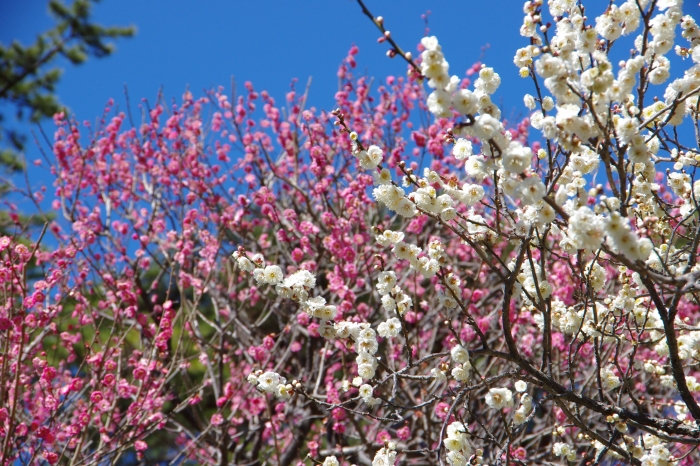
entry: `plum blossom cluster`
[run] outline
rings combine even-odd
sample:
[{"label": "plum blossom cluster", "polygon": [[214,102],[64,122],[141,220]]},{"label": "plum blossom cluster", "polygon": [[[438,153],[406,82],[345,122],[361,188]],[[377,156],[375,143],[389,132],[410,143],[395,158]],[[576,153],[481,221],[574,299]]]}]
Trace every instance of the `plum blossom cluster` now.
[{"label": "plum blossom cluster", "polygon": [[[664,85],[671,77],[671,60],[665,56],[673,47],[678,25],[691,47],[675,47],[677,55],[695,58],[699,37],[694,19],[682,14],[682,1],[614,3],[591,24],[580,4],[551,0],[547,5],[556,27],[543,21],[543,1],[525,2],[522,33],[531,43],[517,51],[514,61],[521,77],[534,80],[537,96],[526,94],[523,102],[532,111],[531,126],[540,131],[546,143],[531,146],[516,138],[504,126],[499,110],[490,100],[502,80],[494,70],[482,65],[472,91],[456,77],[450,78],[446,55],[435,37],[423,38],[420,69],[432,90],[425,103],[436,118],[457,120],[444,137],[454,144],[452,153],[475,184],[465,183],[460,190],[453,174],[426,169],[421,179],[403,165],[404,188],[415,188],[409,195],[383,175],[384,188],[375,191],[375,198],[391,208],[403,199],[408,218],[427,216],[472,248],[485,262],[501,236],[517,246],[508,263],[490,268],[503,280],[503,327],[507,349],[516,360],[533,352],[528,349],[519,350],[510,332],[524,323],[507,305],[520,306],[542,334],[546,352],[556,344],[551,331],[558,330],[557,341],[570,337],[580,346],[592,343],[598,357],[622,337],[625,322],[633,321],[631,359],[635,357],[640,343],[671,367],[675,375],[660,375],[656,382],[677,388],[685,403],[700,416],[693,394],[696,376],[684,374],[682,362],[694,353],[695,332],[687,324],[699,301],[694,294],[698,263],[675,245],[679,228],[689,239],[698,237],[694,171],[698,161],[692,143],[682,142],[677,129],[685,119],[698,116],[688,105],[697,105],[700,86],[695,63],[664,89],[662,99],[650,97],[653,86]],[[395,257],[410,261],[410,269],[438,279],[440,305],[446,309],[465,310],[462,282],[443,255],[424,254],[419,246],[393,247]],[[648,367],[648,373],[656,373],[659,363],[632,361],[617,350],[610,363],[597,360],[596,377],[601,393],[616,390],[631,376],[630,368]],[[578,269],[582,289],[578,292],[561,292],[552,286],[549,275],[561,280],[552,246],[570,258],[568,268]],[[639,30],[630,59],[620,61],[617,74],[609,54],[612,43]],[[491,388],[484,401],[495,410],[513,407],[514,397],[508,388]],[[578,448],[561,441],[552,447],[554,455],[574,461]],[[467,312],[464,318],[485,351],[488,346],[484,331]],[[515,425],[523,423],[532,408],[532,399],[524,394]],[[434,259],[439,270],[428,274],[417,261]],[[668,189],[660,185],[664,163],[675,171],[667,171]],[[520,368],[537,377],[529,362],[517,362]],[[620,455],[625,445],[607,446],[612,455]],[[608,276],[618,274],[619,286],[610,286]],[[444,381],[443,369],[433,369],[433,375]],[[513,301],[511,290],[520,291],[520,303]],[[465,380],[460,368],[455,368],[457,381]],[[692,243],[692,254],[697,256],[697,243]],[[543,367],[552,362],[543,354]],[[640,456],[626,456],[633,464]],[[461,344],[453,348],[459,355]]]},{"label": "plum blossom cluster", "polygon": [[[361,379],[368,380],[373,378],[378,364],[375,355],[378,349],[377,332],[367,323],[360,323],[345,321],[330,323],[337,315],[336,305],[327,304],[322,296],[309,297],[309,291],[314,289],[316,278],[311,272],[301,269],[284,278],[280,267],[276,265],[264,265],[264,257],[258,253],[249,260],[241,248],[232,255],[242,270],[251,272],[259,285],[275,285],[275,290],[282,298],[295,300],[309,316],[320,319],[321,323],[317,331],[327,339],[340,338],[344,339],[351,338],[356,352],[357,372]],[[275,373],[268,372],[259,376],[251,373],[249,381],[265,392],[273,393],[280,398],[288,398],[292,388]],[[383,337],[397,336],[401,326],[399,319],[394,318],[381,323],[378,327]],[[396,282],[396,275],[386,274],[380,276],[380,290],[391,289]],[[370,404],[375,400],[371,397],[371,386],[365,384],[360,390],[362,398]],[[393,294],[398,297],[401,292],[397,290]],[[399,304],[404,305],[403,298],[399,298]]]},{"label": "plum blossom cluster", "polygon": [[359,324],[343,326],[339,324],[340,328],[339,335],[341,338],[347,334],[351,335],[355,342],[354,347],[356,354],[357,372],[360,377],[365,380],[372,379],[375,375],[378,364],[377,358],[374,356],[378,350],[378,343],[375,330],[370,327],[369,324],[357,325]]},{"label": "plum blossom cluster", "polygon": [[[381,302],[382,306],[387,313],[394,312],[403,315],[412,307],[413,303],[409,295],[403,292],[397,284],[397,280],[396,273],[392,271],[385,271],[378,274],[376,288],[381,297]],[[396,336],[401,327],[400,322],[394,317],[379,325],[378,329],[381,336],[386,337]],[[400,241],[398,247],[402,248],[407,246]],[[382,237],[386,237],[387,232],[385,231]],[[390,236],[393,233],[389,231]]]},{"label": "plum blossom cluster", "polygon": [[293,384],[288,384],[286,378],[282,377],[277,373],[269,371],[264,373],[260,370],[248,375],[247,379],[250,384],[253,385],[258,389],[266,393],[274,394],[278,398],[284,400],[289,399],[293,392],[294,386]]},{"label": "plum blossom cluster", "polygon": [[563,442],[558,442],[553,445],[553,454],[558,457],[561,457],[565,459],[569,462],[574,462],[577,458],[576,449],[570,445]]},{"label": "plum blossom cluster", "polygon": [[[678,463],[678,459],[673,456],[668,448],[668,445],[656,436],[649,434],[645,434],[636,441],[632,437],[624,436],[625,450],[631,454],[633,458],[640,461],[641,464],[646,464],[656,466],[674,464]],[[572,454],[572,447],[562,443],[558,450],[563,454],[560,456],[576,458]],[[605,446],[596,440],[595,447],[598,452],[604,451]],[[621,456],[614,452],[610,455],[616,459],[621,459]]]},{"label": "plum blossom cluster", "polygon": [[[357,0],[390,48],[388,56],[406,59],[409,73],[377,80],[355,75],[359,49],[352,47],[338,69],[339,87],[332,112],[315,109],[294,87],[280,100],[246,82],[234,95],[219,87],[198,98],[187,91],[176,105],[160,100],[139,108],[143,120],[108,109],[97,125],[88,127],[59,113],[51,151],[53,188],[25,193],[35,201],[44,195],[62,219],[48,222],[42,232],[21,229],[0,239],[0,464],[47,464],[166,463],[173,464],[322,464],[326,466],[418,464],[573,464],[696,465],[700,414],[700,208],[700,150],[695,132],[700,116],[700,29],[679,0],[624,0],[600,6],[565,0],[531,0],[523,4],[522,41],[509,71],[475,63],[462,78],[452,75],[446,57],[457,55],[426,33],[414,55],[400,47],[382,19]],[[519,102],[498,105],[501,82],[522,82],[526,120],[504,119]]]},{"label": "plum blossom cluster", "polygon": [[453,466],[463,466],[469,464],[482,464],[481,459],[481,455],[477,454],[472,457],[473,449],[469,440],[469,432],[467,427],[463,422],[455,421],[448,425],[446,431],[446,437],[444,440],[445,447],[448,451],[446,458],[448,463]]},{"label": "plum blossom cluster", "polygon": [[451,358],[455,365],[451,372],[452,377],[459,382],[464,382],[468,379],[471,367],[468,351],[461,345],[457,343],[450,351]]},{"label": "plum blossom cluster", "polygon": [[316,278],[312,273],[304,269],[299,270],[285,277],[279,265],[266,265],[262,254],[256,254],[249,260],[245,255],[245,251],[239,249],[232,255],[242,270],[253,273],[253,277],[259,285],[272,285],[280,296],[287,299],[291,299],[299,303],[302,309],[310,316],[320,319],[322,327],[327,328],[327,322],[335,318],[337,311],[336,306],[326,304],[326,300],[321,296],[309,297],[309,291],[315,287]]},{"label": "plum blossom cluster", "polygon": [[395,464],[397,455],[396,448],[396,444],[393,442],[388,442],[386,446],[378,450],[374,457],[372,461],[372,466],[389,466]]},{"label": "plum blossom cluster", "polygon": [[362,399],[367,405],[372,406],[379,403],[381,401],[373,397],[373,389],[372,385],[368,384],[362,384],[359,388],[359,395]]},{"label": "plum blossom cluster", "polygon": [[513,426],[519,426],[528,421],[530,415],[534,414],[533,409],[533,399],[529,394],[525,393],[527,390],[527,383],[521,380],[515,382],[516,391],[520,394],[519,400],[520,404],[513,414]]}]

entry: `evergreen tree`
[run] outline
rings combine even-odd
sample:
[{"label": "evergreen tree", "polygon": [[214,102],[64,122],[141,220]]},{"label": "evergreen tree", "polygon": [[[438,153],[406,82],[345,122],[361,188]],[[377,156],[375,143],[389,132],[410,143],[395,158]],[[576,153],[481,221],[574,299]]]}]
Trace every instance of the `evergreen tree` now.
[{"label": "evergreen tree", "polygon": [[[12,188],[11,177],[24,169],[23,152],[27,143],[27,135],[8,125],[7,117],[9,112],[14,112],[18,121],[38,122],[62,110],[63,106],[56,97],[55,91],[63,70],[55,64],[59,57],[65,57],[71,64],[81,64],[91,56],[101,58],[111,54],[115,48],[107,40],[112,38],[129,37],[134,34],[134,27],[102,26],[91,21],[91,7],[100,0],[76,0],[69,6],[58,0],[51,0],[48,5],[51,14],[57,22],[53,28],[39,35],[33,44],[26,46],[14,40],[10,45],[0,44],[0,197],[5,196]],[[15,223],[7,211],[0,209],[0,234],[9,230]],[[26,222],[27,218],[21,218],[20,222]]]}]

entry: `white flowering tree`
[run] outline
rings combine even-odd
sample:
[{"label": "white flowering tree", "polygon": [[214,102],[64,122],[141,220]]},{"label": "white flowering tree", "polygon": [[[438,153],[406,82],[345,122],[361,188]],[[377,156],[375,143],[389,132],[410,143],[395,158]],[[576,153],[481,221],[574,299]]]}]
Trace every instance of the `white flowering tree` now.
[{"label": "white flowering tree", "polygon": [[[389,319],[378,323],[336,318],[335,308],[295,287],[298,272],[287,277],[237,255],[240,266],[257,274],[258,282],[274,285],[281,296],[293,296],[310,315],[319,319],[321,335],[331,341],[347,341],[357,354],[357,377],[342,387],[357,386],[365,411],[343,402],[328,405],[309,393],[304,384],[277,386],[280,398],[295,390],[307,400],[387,423],[400,422],[407,411],[419,415],[434,400],[443,400],[440,429],[418,428],[415,437],[391,440],[374,456],[373,465],[394,464],[398,453],[410,464],[532,464],[546,461],[645,464],[697,464],[700,441],[698,292],[700,288],[698,197],[700,193],[698,137],[700,74],[700,30],[692,17],[683,15],[681,0],[629,0],[594,15],[579,2],[568,0],[526,1],[521,32],[527,43],[514,54],[519,75],[531,83],[531,91],[523,96],[538,143],[528,142],[504,126],[499,108],[491,99],[501,83],[498,72],[482,64],[472,89],[450,73],[445,54],[434,36],[422,39],[418,61],[394,42],[381,17],[374,17],[360,1],[364,13],[378,26],[391,45],[389,56],[401,55],[430,89],[425,103],[442,129],[458,165],[466,172],[427,168],[420,174],[399,161],[397,178],[384,164],[381,148],[363,142],[337,111],[338,123],[350,136],[360,166],[375,176],[374,199],[398,216],[391,222],[400,228],[376,229],[376,243],[391,250],[394,266],[379,258],[376,292]],[[415,304],[404,283],[411,280],[427,281],[437,292],[426,308],[439,307],[442,321],[420,324],[444,326],[450,341],[449,354],[414,345],[402,316]],[[419,218],[433,226],[429,239],[404,235],[402,219]],[[404,347],[383,363],[378,356],[379,338]],[[261,390],[273,391],[265,377],[278,377],[268,373],[250,377]],[[680,56],[682,69],[671,74],[670,52]],[[468,248],[467,259],[453,255],[455,240]],[[614,63],[612,51],[631,46],[631,53]],[[484,324],[484,314],[497,319]],[[339,464],[334,456],[323,464]]]}]

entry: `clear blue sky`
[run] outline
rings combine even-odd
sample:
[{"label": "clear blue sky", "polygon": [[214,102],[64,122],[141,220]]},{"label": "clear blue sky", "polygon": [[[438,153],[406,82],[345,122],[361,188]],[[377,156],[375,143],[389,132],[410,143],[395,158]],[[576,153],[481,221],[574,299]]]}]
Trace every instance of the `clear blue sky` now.
[{"label": "clear blue sky", "polygon": [[[330,109],[337,86],[336,69],[353,42],[360,47],[359,69],[377,77],[405,73],[405,63],[386,58],[387,44],[377,44],[378,31],[362,13],[355,0],[102,0],[93,10],[95,21],[107,25],[136,25],[137,33],[134,38],[118,40],[116,54],[106,59],[94,59],[79,67],[67,66],[58,89],[60,100],[73,111],[79,120],[94,119],[100,114],[108,98],[113,97],[122,107],[124,102],[124,83],[128,85],[133,105],[143,98],[153,101],[161,85],[168,100],[180,97],[187,85],[198,96],[204,88],[230,85],[232,75],[240,85],[249,79],[258,90],[266,89],[275,97],[283,96],[293,78],[298,78],[302,87],[312,75],[311,104],[319,108]],[[522,109],[521,95],[532,86],[519,78],[512,60],[515,50],[528,42],[519,35],[523,0],[365,0],[374,15],[384,15],[388,28],[403,47],[413,51],[425,28],[421,15],[430,9],[429,24],[432,33],[438,36],[451,67],[451,74],[463,75],[467,67],[480,57],[482,46],[489,45],[484,61],[501,74],[503,84],[496,96],[506,116]],[[47,0],[0,0],[0,41],[6,44],[15,39],[28,43],[53,24],[47,10]],[[591,17],[601,13],[608,4],[607,0],[587,1]],[[685,0],[685,12],[699,18],[700,9],[696,2]]]},{"label": "clear blue sky", "polygon": [[[154,99],[161,85],[167,98],[180,98],[187,84],[195,94],[218,85],[229,86],[232,74],[240,85],[247,80],[252,81],[258,90],[266,89],[274,96],[284,96],[292,78],[298,78],[302,87],[312,75],[311,105],[330,109],[337,86],[336,69],[352,43],[360,47],[358,63],[361,70],[377,77],[405,72],[405,63],[386,58],[387,44],[377,44],[378,31],[363,14],[354,0],[304,0],[296,1],[248,0],[244,1],[184,0],[104,0],[94,8],[94,19],[103,24],[134,25],[138,28],[135,38],[117,41],[117,52],[107,59],[90,61],[78,67],[67,67],[58,90],[59,98],[82,120],[98,117],[109,96],[123,103],[123,85],[127,83],[133,104],[143,98]],[[412,0],[389,1],[367,0],[366,4],[375,15],[383,15],[390,30],[404,48],[415,51],[415,46],[425,32],[421,15],[430,9],[429,25],[432,33],[439,37],[451,66],[451,73],[463,76],[465,69],[479,57],[481,47],[490,44],[485,61],[495,66],[502,75],[505,88],[519,79],[512,61],[513,51],[527,42],[517,33],[522,19],[522,0],[488,1],[439,1],[431,2]],[[52,24],[44,0],[0,0],[0,41],[7,43],[14,38],[27,43]]]},{"label": "clear blue sky", "polygon": [[[398,59],[386,59],[387,44],[377,44],[378,30],[362,13],[355,0],[104,0],[93,8],[93,18],[104,25],[136,25],[137,33],[134,38],[118,40],[115,54],[105,59],[92,59],[80,66],[67,66],[58,88],[58,96],[79,120],[94,120],[100,116],[107,100],[112,96],[124,110],[124,84],[128,85],[133,108],[144,98],[153,102],[161,86],[167,101],[179,100],[188,85],[195,95],[219,85],[229,86],[233,75],[239,85],[251,80],[258,91],[266,89],[279,100],[285,95],[293,78],[299,78],[299,89],[304,86],[309,76],[313,77],[309,104],[327,110],[332,108],[337,85],[336,69],[352,44],[359,45],[358,68],[370,76],[404,75],[407,65]],[[429,2],[416,0],[365,0],[374,15],[382,15],[393,36],[405,49],[414,51],[426,27],[420,16],[428,10],[430,33],[438,36],[451,67],[450,72],[463,77],[467,68],[481,56],[483,46],[489,45],[483,61],[501,74],[503,84],[495,96],[506,118],[525,115],[521,95],[532,90],[530,81],[520,79],[512,60],[515,50],[527,44],[527,40],[519,35],[523,0],[438,0]],[[6,44],[15,39],[27,44],[54,23],[48,13],[46,0],[0,0],[0,41]],[[594,17],[605,9],[608,0],[587,1],[589,16]],[[686,0],[685,13],[700,17],[697,3]],[[28,162],[39,158],[38,150],[31,143],[27,153]],[[33,170],[31,178],[46,178]],[[50,135],[53,126],[50,121],[46,123]]]},{"label": "clear blue sky", "polygon": [[[232,74],[240,84],[249,79],[258,90],[266,89],[274,96],[283,97],[292,78],[298,78],[302,87],[312,75],[311,104],[329,110],[337,86],[336,69],[352,43],[360,47],[358,63],[361,70],[378,77],[406,72],[404,62],[386,59],[387,44],[377,44],[378,31],[361,12],[355,0],[104,0],[93,8],[95,21],[109,25],[136,25],[136,37],[117,41],[117,52],[109,58],[90,61],[79,67],[67,66],[57,94],[80,120],[97,118],[109,97],[124,105],[123,86],[128,85],[133,105],[143,97],[153,101],[161,85],[167,98],[179,98],[187,85],[197,95],[205,88],[230,84]],[[480,56],[482,47],[489,44],[484,61],[501,74],[503,84],[495,98],[503,103],[506,117],[514,108],[522,108],[521,96],[530,86],[519,78],[512,62],[514,51],[528,42],[519,35],[523,0],[365,0],[374,15],[384,15],[387,26],[403,47],[412,51],[425,32],[421,15],[429,9],[431,34],[437,35],[451,66],[451,73],[461,75]],[[45,0],[0,0],[0,41],[6,44],[15,39],[28,43],[53,24]],[[591,17],[600,14],[607,4],[607,0],[587,1]],[[689,14],[700,17],[697,2],[686,0],[684,10]]]}]

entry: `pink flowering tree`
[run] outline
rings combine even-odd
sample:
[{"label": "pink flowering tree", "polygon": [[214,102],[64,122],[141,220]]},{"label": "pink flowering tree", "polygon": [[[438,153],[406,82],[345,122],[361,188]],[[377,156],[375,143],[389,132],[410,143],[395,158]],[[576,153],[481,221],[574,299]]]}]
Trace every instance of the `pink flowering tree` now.
[{"label": "pink flowering tree", "polygon": [[[340,85],[333,112],[307,108],[305,93],[290,92],[281,104],[248,82],[240,96],[220,88],[198,98],[187,92],[178,105],[143,105],[141,122],[108,106],[98,128],[88,128],[60,114],[55,117],[52,208],[62,217],[28,243],[21,235],[0,238],[0,441],[2,465],[31,464],[391,465],[396,464],[696,464],[700,458],[700,332],[698,245],[700,238],[697,120],[700,83],[700,30],[678,0],[630,0],[597,13],[566,0],[525,3],[522,46],[514,57],[530,118],[507,123],[492,98],[501,83],[497,71],[477,63],[462,80],[452,76],[437,37],[422,38],[415,57],[396,43],[382,20],[357,3],[380,30],[391,56],[407,60],[407,77],[386,77],[379,86],[353,72],[358,49],[353,47],[339,69]],[[611,54],[626,46],[633,51],[614,66]],[[687,59],[671,75],[671,51]],[[26,273],[35,265],[44,272],[37,280]]]}]

